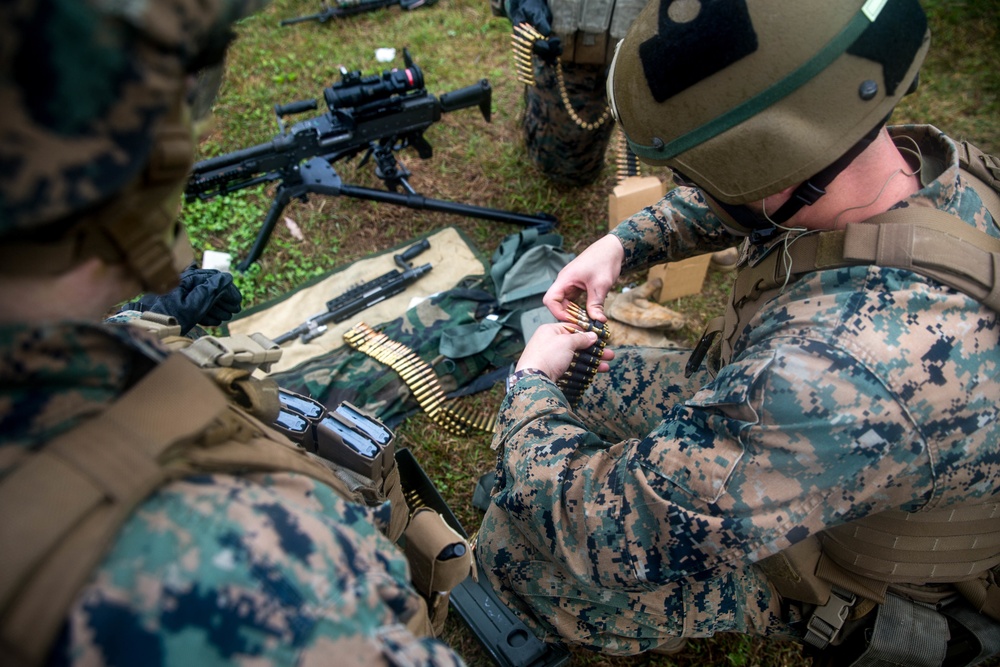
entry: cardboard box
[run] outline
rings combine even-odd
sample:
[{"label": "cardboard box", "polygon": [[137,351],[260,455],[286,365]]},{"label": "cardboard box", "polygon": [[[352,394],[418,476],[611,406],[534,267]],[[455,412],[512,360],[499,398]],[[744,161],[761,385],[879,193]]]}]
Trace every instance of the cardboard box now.
[{"label": "cardboard box", "polygon": [[658,278],[662,280],[663,286],[657,298],[657,302],[664,303],[685,296],[696,294],[701,292],[711,259],[712,253],[708,253],[677,262],[673,262],[657,265],[649,269],[647,280]]},{"label": "cardboard box", "polygon": [[608,202],[609,229],[613,229],[623,220],[644,208],[656,203],[666,194],[666,185],[656,176],[630,176],[621,181],[613,190]]},{"label": "cardboard box", "polygon": [[[663,286],[657,299],[661,303],[700,292],[711,260],[711,252],[681,261],[668,263],[655,266],[649,270],[647,280],[662,278]],[[609,229],[616,227],[621,221],[647,206],[654,204],[666,194],[666,185],[655,176],[643,177],[627,177],[614,188],[609,198],[608,210],[609,218]]]}]

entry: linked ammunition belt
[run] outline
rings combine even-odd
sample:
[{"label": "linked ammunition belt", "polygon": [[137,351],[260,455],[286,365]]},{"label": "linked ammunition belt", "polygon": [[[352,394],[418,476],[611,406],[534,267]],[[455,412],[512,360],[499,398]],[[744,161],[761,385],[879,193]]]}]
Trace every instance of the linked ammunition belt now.
[{"label": "linked ammunition belt", "polygon": [[571,406],[575,406],[583,392],[593,379],[601,362],[603,352],[611,336],[611,331],[607,325],[598,321],[594,321],[589,318],[585,310],[574,303],[570,302],[566,304],[571,318],[563,324],[574,331],[578,330],[595,332],[599,337],[596,343],[584,350],[575,352],[570,366],[556,382],[564,393]]},{"label": "linked ammunition belt", "polygon": [[[528,23],[521,23],[514,27],[511,38],[516,76],[517,80],[527,85],[537,85],[534,77],[533,52],[535,42],[547,39]],[[589,122],[582,119],[573,107],[569,98],[565,83],[561,61],[557,60],[555,64],[558,89],[562,103],[571,119],[580,127],[589,131],[596,130],[606,123],[611,117],[610,107],[605,106],[601,116],[595,121]]]},{"label": "linked ammunition belt", "polygon": [[495,430],[496,413],[478,413],[469,406],[462,405],[446,396],[432,367],[404,344],[392,340],[385,334],[375,330],[361,321],[344,334],[345,342],[352,348],[362,352],[395,370],[407,385],[422,410],[436,423],[454,435],[467,435],[475,431],[491,433]]},{"label": "linked ammunition belt", "polygon": [[641,164],[635,154],[629,147],[624,134],[619,127],[617,132],[616,147],[616,173],[619,184],[627,178],[642,175]]},{"label": "linked ammunition belt", "polygon": [[515,72],[517,81],[526,85],[532,86],[537,85],[534,78],[533,49],[536,40],[545,38],[527,23],[514,26],[511,38],[511,43]]}]

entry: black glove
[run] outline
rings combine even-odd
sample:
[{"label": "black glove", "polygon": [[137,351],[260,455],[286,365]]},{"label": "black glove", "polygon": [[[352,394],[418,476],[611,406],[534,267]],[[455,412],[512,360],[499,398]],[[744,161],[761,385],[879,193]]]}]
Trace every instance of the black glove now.
[{"label": "black glove", "polygon": [[230,274],[216,270],[199,269],[195,265],[191,265],[181,274],[179,286],[164,295],[146,294],[137,301],[125,305],[121,310],[135,310],[156,312],[174,317],[180,325],[182,335],[186,334],[197,325],[216,326],[231,319],[233,315],[241,310],[242,295],[236,287]]},{"label": "black glove", "polygon": [[522,23],[528,23],[547,39],[535,41],[533,52],[549,65],[553,65],[562,53],[562,47],[560,38],[552,33],[551,22],[552,16],[551,11],[545,0],[508,0],[507,9],[512,25],[516,26]]},{"label": "black glove", "polygon": [[548,36],[552,31],[551,24],[552,16],[551,11],[545,0],[507,0],[507,14],[513,26],[525,23],[532,25],[541,35]]},{"label": "black glove", "polygon": [[557,35],[553,35],[544,40],[538,40],[533,47],[533,52],[539,56],[542,60],[550,65],[554,64],[562,53],[561,39]]}]

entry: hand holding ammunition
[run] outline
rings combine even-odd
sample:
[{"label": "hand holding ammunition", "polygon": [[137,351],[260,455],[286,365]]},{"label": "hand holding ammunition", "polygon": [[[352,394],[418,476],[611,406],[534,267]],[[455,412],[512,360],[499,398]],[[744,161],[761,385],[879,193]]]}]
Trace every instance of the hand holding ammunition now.
[{"label": "hand holding ammunition", "polygon": [[586,351],[599,343],[600,337],[596,331],[585,331],[578,327],[561,323],[541,325],[527,344],[516,366],[516,370],[530,368],[539,370],[555,382],[571,369],[580,360],[586,361],[588,366],[596,366],[596,372],[606,372],[609,368],[608,361],[614,357],[612,350],[603,350],[600,355],[587,356]]},{"label": "hand holding ammunition", "polygon": [[620,275],[624,256],[624,249],[617,237],[609,234],[590,246],[563,268],[543,298],[543,303],[559,321],[573,321],[566,306],[582,295],[586,295],[586,314],[590,320],[603,323],[607,321],[603,307],[606,296]]}]

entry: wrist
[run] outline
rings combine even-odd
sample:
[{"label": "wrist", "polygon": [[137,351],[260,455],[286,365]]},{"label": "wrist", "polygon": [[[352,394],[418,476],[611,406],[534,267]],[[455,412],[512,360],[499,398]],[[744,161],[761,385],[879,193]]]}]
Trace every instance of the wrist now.
[{"label": "wrist", "polygon": [[546,376],[544,372],[539,369],[530,367],[516,370],[507,377],[506,388],[507,393],[509,393],[517,383],[521,379],[527,376],[534,375],[539,375]]}]

